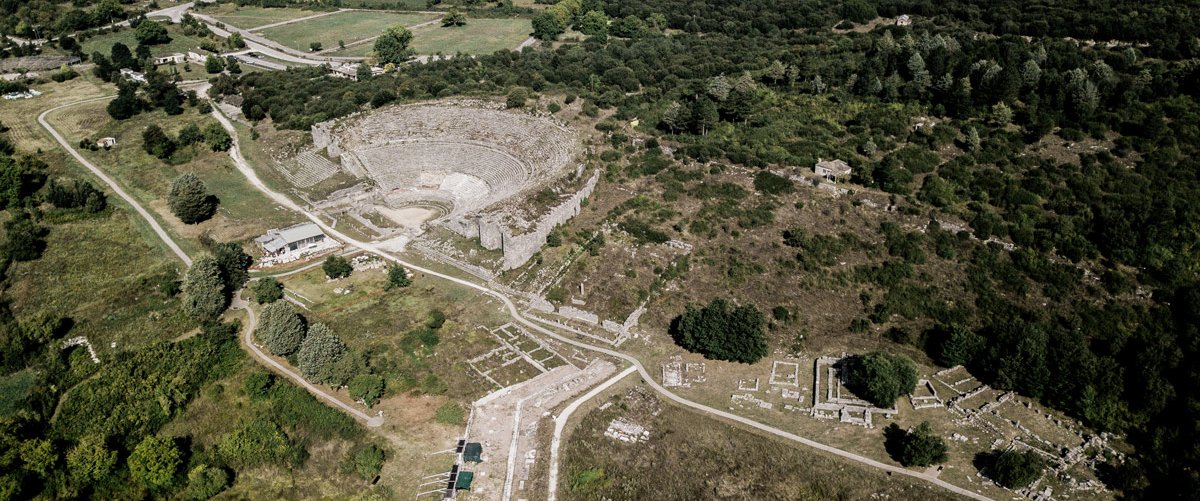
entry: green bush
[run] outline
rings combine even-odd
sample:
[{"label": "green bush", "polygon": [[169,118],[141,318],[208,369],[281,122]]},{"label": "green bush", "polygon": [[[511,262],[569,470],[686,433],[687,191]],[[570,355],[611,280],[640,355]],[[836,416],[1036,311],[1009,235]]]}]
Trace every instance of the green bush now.
[{"label": "green bush", "polygon": [[343,464],[343,470],[347,472],[356,474],[362,478],[370,480],[379,474],[386,458],[385,450],[374,444],[353,448],[348,452]]},{"label": "green bush", "polygon": [[910,431],[903,430],[895,423],[891,423],[885,430],[885,448],[893,458],[905,466],[927,467],[933,464],[942,463],[948,459],[947,448],[943,440],[934,433],[928,422],[923,422]]},{"label": "green bush", "polygon": [[344,257],[336,255],[331,255],[323,263],[322,268],[328,278],[333,279],[343,278],[350,276],[353,271],[353,267],[349,260]]},{"label": "green bush", "polygon": [[786,177],[782,176],[766,171],[758,171],[754,178],[754,188],[762,193],[774,195],[789,193],[794,191],[794,183]]},{"label": "green bush", "polygon": [[707,358],[748,363],[753,363],[767,355],[768,351],[765,335],[765,319],[759,310],[752,305],[734,306],[723,299],[715,298],[705,307],[690,303],[683,314],[672,321],[671,333],[677,344],[691,352],[701,353]]},{"label": "green bush", "polygon": [[383,378],[377,375],[371,374],[360,374],[351,380],[348,388],[351,398],[361,401],[369,408],[374,406],[383,395],[385,384]]},{"label": "green bush", "polygon": [[994,457],[990,468],[986,469],[988,476],[1004,487],[1015,490],[1028,486],[1040,476],[1045,465],[1044,459],[1035,452],[1028,450],[1020,452],[1000,452]]},{"label": "green bush", "polygon": [[254,282],[251,289],[257,303],[262,304],[268,304],[283,298],[284,294],[284,287],[278,280],[273,277],[265,277]]},{"label": "green bush", "polygon": [[917,373],[915,364],[905,356],[876,351],[862,355],[853,356],[846,359],[842,370],[846,372],[846,386],[857,395],[881,408],[890,408],[895,404],[895,400],[901,396],[912,392],[917,382]]}]

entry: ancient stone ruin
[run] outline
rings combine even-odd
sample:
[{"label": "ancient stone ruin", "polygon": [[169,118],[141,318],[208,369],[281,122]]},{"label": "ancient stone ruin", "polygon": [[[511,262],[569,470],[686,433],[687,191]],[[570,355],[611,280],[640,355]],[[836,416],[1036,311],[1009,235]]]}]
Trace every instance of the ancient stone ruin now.
[{"label": "ancient stone ruin", "polygon": [[312,126],[313,145],[341,164],[340,168],[358,177],[370,179],[374,187],[345,195],[358,203],[377,203],[394,209],[423,208],[430,224],[439,225],[467,238],[477,238],[483,248],[503,251],[502,269],[518,268],[543,246],[551,229],[577,215],[584,199],[590,195],[600,175],[592,174],[575,193],[563,196],[557,205],[526,221],[502,203],[554,180],[577,155],[579,141],[573,131],[551,119],[529,113],[504,110],[502,105],[479,100],[461,100],[390,107]]}]

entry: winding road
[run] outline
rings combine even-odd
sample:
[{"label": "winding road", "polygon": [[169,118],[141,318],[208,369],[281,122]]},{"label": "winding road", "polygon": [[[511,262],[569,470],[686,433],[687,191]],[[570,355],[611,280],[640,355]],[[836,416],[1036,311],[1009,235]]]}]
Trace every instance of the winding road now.
[{"label": "winding road", "polygon": [[[187,266],[191,266],[192,260],[144,207],[132,197],[114,180],[78,152],[46,119],[49,114],[61,109],[91,102],[111,99],[116,96],[104,96],[61,105],[42,112],[37,119],[40,125],[76,160],[104,182],[148,223],[162,242]],[[234,298],[230,308],[247,310],[248,320],[244,332],[244,343],[247,349],[264,364],[281,373],[319,398],[344,410],[363,421],[370,427],[378,427],[384,422],[381,415],[371,416],[349,405],[320,388],[310,383],[301,376],[265,353],[254,342],[252,334],[258,320],[253,310],[245,300],[240,299],[240,291]]]},{"label": "winding road", "polygon": [[242,157],[236,130],[231,122],[214,106],[213,115],[230,134],[233,139],[233,147],[228,151],[237,168],[255,188],[279,204],[304,215],[328,234],[348,244],[415,271],[484,293],[502,302],[512,319],[530,329],[564,343],[625,361],[638,371],[643,380],[657,392],[671,401],[709,415],[719,417],[731,421],[881,470],[926,481],[960,495],[979,500],[989,500],[990,498],[923,473],[887,464],[802,437],[793,433],[680,397],[661,386],[636,358],[620,352],[592,345],[565,337],[525,318],[520,312],[512,300],[502,293],[474,282],[445,274],[410,263],[384,251],[374,244],[353,239],[331,227],[317,216],[297,204],[289,198],[267,187]]},{"label": "winding road", "polygon": [[131,196],[114,180],[75,150],[63,136],[46,121],[46,117],[51,113],[64,108],[97,101],[112,99],[116,96],[105,96],[61,105],[42,112],[37,118],[39,124],[77,161],[105,183],[119,196],[129,204],[150,226],[164,244],[189,267],[193,261],[180,247],[161,226],[157,220]]},{"label": "winding road", "polygon": [[[235,127],[214,103],[212,115],[230,134],[234,143],[228,152],[236,167],[254,187],[276,203],[304,215],[328,234],[348,244],[415,271],[475,290],[499,300],[513,320],[534,331],[567,344],[625,361],[629,366],[621,376],[635,369],[647,385],[664,397],[680,405],[835,455],[874,468],[928,482],[960,495],[977,500],[989,500],[986,496],[949,483],[930,475],[887,464],[802,437],[793,433],[683,398],[663,388],[635,357],[613,350],[589,344],[560,335],[524,317],[512,300],[503,293],[470,281],[448,275],[404,261],[371,243],[358,241],[336,230],[289,198],[267,187],[245,160],[240,151],[240,143]],[[181,260],[190,265],[191,260],[147,211],[111,178],[77,152],[66,139],[44,119],[49,113],[71,106],[113,97],[109,96],[84,100],[58,106],[39,114],[38,121],[68,153],[103,181],[137,211],[150,225],[158,236]],[[382,416],[369,416],[306,381],[298,374],[268,356],[254,345],[251,337],[256,318],[246,301],[237,298],[233,308],[246,309],[250,320],[244,334],[247,347],[254,356],[264,364],[282,373],[315,395],[367,422],[368,426],[379,426],[382,422]],[[571,412],[581,403],[617,380],[613,378],[569,406]],[[556,419],[556,436],[561,436],[558,420],[565,424],[570,412],[563,412],[567,416]],[[552,442],[553,472],[557,473],[557,456]]]}]

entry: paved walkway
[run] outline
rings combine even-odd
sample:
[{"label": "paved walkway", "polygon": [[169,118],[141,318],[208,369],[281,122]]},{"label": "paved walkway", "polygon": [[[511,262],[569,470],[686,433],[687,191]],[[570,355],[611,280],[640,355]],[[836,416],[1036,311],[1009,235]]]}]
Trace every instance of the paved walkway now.
[{"label": "paved walkway", "polygon": [[479,284],[412,264],[384,251],[372,243],[358,241],[332,228],[314,214],[301,207],[289,198],[268,188],[248,165],[242,156],[234,127],[224,115],[214,108],[213,115],[231,134],[234,139],[233,147],[229,151],[237,167],[247,178],[250,183],[279,204],[303,214],[320,227],[326,234],[385,259],[400,264],[413,271],[442,279],[484,293],[501,301],[514,321],[542,334],[567,344],[623,360],[635,367],[645,382],[657,392],[672,401],[700,412],[735,422],[758,430],[827,452],[864,465],[930,482],[957,494],[979,500],[991,499],[980,494],[919,472],[887,464],[802,437],[795,434],[740,416],[685,399],[665,389],[655,379],[642,365],[638,359],[620,352],[588,344],[562,336],[527,319],[521,314],[516,306],[506,295]]},{"label": "paved walkway", "polygon": [[631,366],[593,389],[566,407],[555,419],[555,426],[551,441],[548,478],[548,488],[547,497],[548,501],[555,501],[557,492],[559,457],[562,436],[569,419],[572,414],[579,406],[615,384],[628,375],[636,371],[637,367]]},{"label": "paved walkway", "polygon": [[162,227],[156,219],[132,197],[115,181],[83,156],[55,129],[48,122],[46,118],[49,114],[61,109],[90,102],[112,99],[116,96],[105,96],[61,105],[42,112],[37,119],[40,125],[77,161],[108,185],[113,191],[133,208],[150,226],[164,244],[186,265],[190,267],[193,261]]}]

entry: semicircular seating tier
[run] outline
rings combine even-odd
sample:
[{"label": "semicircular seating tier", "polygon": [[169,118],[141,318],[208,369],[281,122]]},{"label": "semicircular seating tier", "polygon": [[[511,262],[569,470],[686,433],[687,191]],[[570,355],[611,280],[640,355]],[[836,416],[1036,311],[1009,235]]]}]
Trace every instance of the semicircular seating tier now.
[{"label": "semicircular seating tier", "polygon": [[560,170],[574,155],[576,138],[570,130],[549,120],[522,113],[447,105],[407,105],[386,108],[345,121],[337,126],[332,135],[344,165],[354,165],[375,181],[393,206],[430,205],[441,208],[447,216],[460,215],[483,208],[514,195],[543,181]]}]

